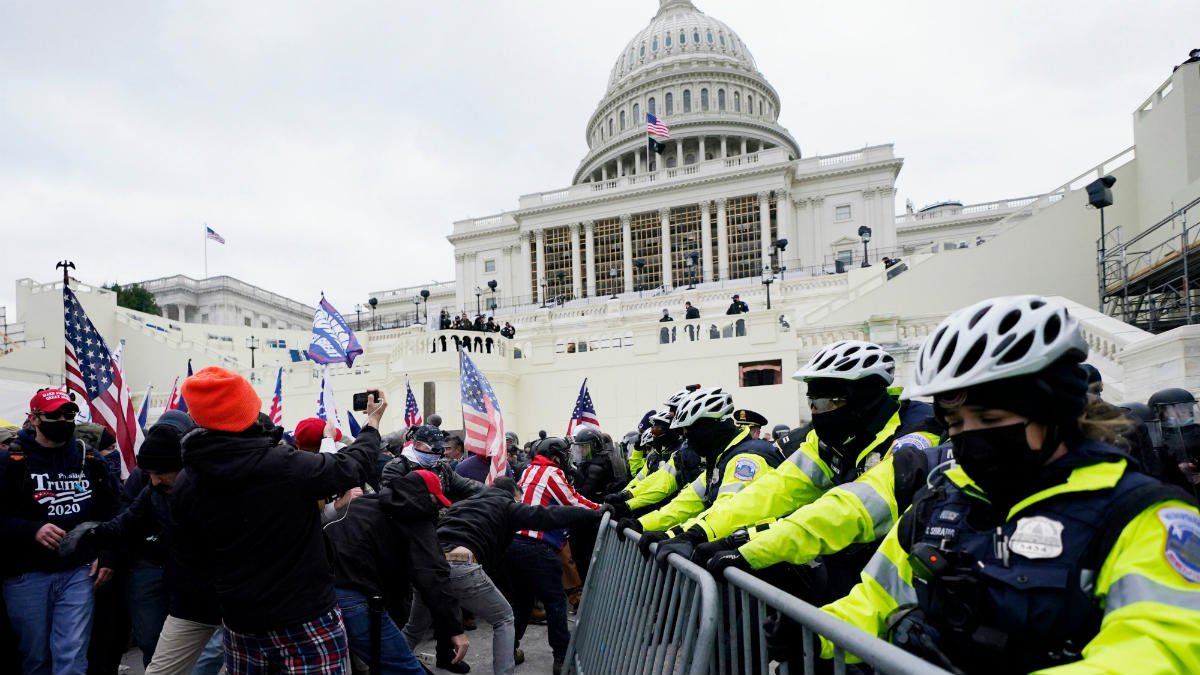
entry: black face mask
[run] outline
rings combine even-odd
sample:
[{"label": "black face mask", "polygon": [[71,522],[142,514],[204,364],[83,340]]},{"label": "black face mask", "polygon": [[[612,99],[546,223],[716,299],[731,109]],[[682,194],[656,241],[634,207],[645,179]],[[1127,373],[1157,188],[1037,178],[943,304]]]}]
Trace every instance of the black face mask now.
[{"label": "black face mask", "polygon": [[834,449],[839,449],[861,429],[860,411],[846,404],[845,406],[819,414],[813,415],[812,424],[819,438]]},{"label": "black face mask", "polygon": [[62,421],[52,422],[42,420],[38,428],[44,437],[52,442],[57,443],[65,442],[71,438],[75,430],[75,425],[74,421]]},{"label": "black face mask", "polygon": [[1026,423],[1017,423],[1003,426],[960,432],[951,436],[954,457],[968,475],[987,495],[993,503],[1010,506],[1029,494],[1035,489],[1037,473],[1045,463],[1048,453],[1030,448],[1026,439]]}]

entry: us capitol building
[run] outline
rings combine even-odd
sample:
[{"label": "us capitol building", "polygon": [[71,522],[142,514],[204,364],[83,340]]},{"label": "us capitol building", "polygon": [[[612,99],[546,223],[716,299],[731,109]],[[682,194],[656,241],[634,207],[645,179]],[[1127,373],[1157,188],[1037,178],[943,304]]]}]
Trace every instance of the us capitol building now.
[{"label": "us capitol building", "polygon": [[[616,55],[607,85],[584,130],[588,149],[567,186],[519,196],[516,209],[454,223],[448,238],[454,247],[455,277],[451,282],[372,291],[368,318],[341,306],[367,350],[352,368],[335,371],[334,390],[344,409],[353,392],[381,386],[392,398],[389,424],[400,425],[405,378],[410,379],[424,414],[441,413],[448,429],[459,426],[458,353],[466,347],[498,392],[507,427],[526,440],[539,429],[562,434],[581,381],[587,376],[600,421],[615,436],[631,428],[644,411],[685,383],[727,387],[738,406],[756,409],[774,423],[799,424],[807,415],[802,386],[787,377],[822,345],[841,338],[879,341],[898,358],[898,384],[906,383],[918,344],[948,312],[991,295],[1030,292],[1064,297],[1083,322],[1110,399],[1143,398],[1164,380],[1200,390],[1192,325],[1155,335],[1098,311],[1097,255],[1098,217],[1081,188],[1103,175],[1117,177],[1116,202],[1104,212],[1124,242],[1155,228],[1173,209],[1200,196],[1200,63],[1184,64],[1133,112],[1135,146],[1080,162],[1093,167],[1045,192],[979,204],[946,202],[919,209],[896,205],[895,181],[904,163],[887,144],[810,157],[778,121],[782,101],[737,33],[687,0],[660,0],[658,12]],[[230,279],[214,284],[170,276],[151,283],[155,296],[169,301],[165,318],[116,307],[113,293],[78,285],[79,298],[109,343],[125,340],[128,375],[136,398],[152,382],[156,406],[191,357],[197,367],[216,363],[245,372],[269,404],[277,369],[283,366],[284,418],[288,426],[314,413],[318,369],[303,357],[309,331],[297,328],[299,304]],[[0,416],[13,419],[8,392],[57,383],[62,357],[60,285],[17,282],[19,339],[0,360]],[[436,328],[439,311],[490,315],[517,328],[516,338]],[[647,113],[670,127],[660,153],[648,151]],[[733,293],[750,305],[748,314],[725,315]],[[701,319],[684,320],[685,301],[700,309]]]}]

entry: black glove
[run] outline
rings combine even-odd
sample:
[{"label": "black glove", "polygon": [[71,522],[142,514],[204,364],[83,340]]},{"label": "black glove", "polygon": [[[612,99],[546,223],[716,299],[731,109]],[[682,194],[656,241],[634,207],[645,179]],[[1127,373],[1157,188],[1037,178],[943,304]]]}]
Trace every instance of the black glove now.
[{"label": "black glove", "polygon": [[638,543],[639,550],[644,558],[649,559],[651,554],[650,547],[656,543],[666,541],[669,537],[668,533],[664,531],[649,531],[643,533]]},{"label": "black glove", "polygon": [[632,493],[626,489],[617,493],[606,495],[603,499],[604,502],[615,506],[619,502],[624,502],[632,497]]},{"label": "black glove", "polygon": [[614,509],[614,513],[617,518],[630,518],[632,515],[632,510],[626,501],[609,502],[609,504]]},{"label": "black glove", "polygon": [[751,568],[747,560],[735,549],[733,550],[727,550],[713,556],[708,562],[706,566],[709,572],[717,579],[724,579],[723,573],[725,569],[731,567],[749,572]]},{"label": "black glove", "polygon": [[626,540],[625,530],[629,529],[640,534],[643,530],[641,523],[636,519],[628,517],[622,517],[617,523],[617,528],[618,538],[622,541]]},{"label": "black glove", "polygon": [[676,532],[681,528],[672,528],[671,532],[676,535],[671,539],[659,545],[656,555],[656,561],[665,569],[667,562],[667,556],[671,553],[676,553],[685,558],[690,558],[695,548],[707,541],[707,535],[701,527],[694,526],[684,532]]},{"label": "black glove", "polygon": [[714,541],[701,544],[696,546],[691,556],[691,561],[696,564],[702,566],[706,566],[710,559],[721,553],[729,551],[736,551],[742,544],[731,541],[729,537],[725,537]]},{"label": "black glove", "polygon": [[609,514],[611,519],[615,515],[615,510],[611,504],[602,504],[599,509],[596,510],[597,516],[597,520],[601,520],[604,514]]}]

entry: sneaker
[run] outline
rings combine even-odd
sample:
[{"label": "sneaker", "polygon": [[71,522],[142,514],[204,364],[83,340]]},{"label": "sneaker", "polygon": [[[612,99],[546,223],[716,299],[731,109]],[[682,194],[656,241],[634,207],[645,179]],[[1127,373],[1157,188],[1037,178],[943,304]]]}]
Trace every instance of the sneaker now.
[{"label": "sneaker", "polygon": [[529,622],[538,625],[546,625],[546,614],[544,609],[540,607],[534,607],[530,613]]},{"label": "sneaker", "polygon": [[468,673],[471,669],[470,665],[464,661],[462,661],[456,664],[452,663],[448,660],[443,661],[439,660],[436,664],[437,668],[461,675]]},{"label": "sneaker", "polygon": [[523,664],[525,660],[525,656],[522,649],[518,648],[514,648],[514,662],[517,666]]}]

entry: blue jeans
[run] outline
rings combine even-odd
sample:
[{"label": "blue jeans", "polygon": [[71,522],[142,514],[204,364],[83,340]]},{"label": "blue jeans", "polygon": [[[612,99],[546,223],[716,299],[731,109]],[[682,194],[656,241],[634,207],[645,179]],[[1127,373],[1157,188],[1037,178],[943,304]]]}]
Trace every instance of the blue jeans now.
[{"label": "blue jeans", "polygon": [[93,602],[93,589],[88,567],[84,566],[71,570],[50,573],[30,572],[3,580],[3,593],[7,610],[22,655],[23,671],[28,675],[86,675],[88,645],[91,631]]},{"label": "blue jeans", "polygon": [[518,535],[514,539],[505,555],[515,620],[515,636],[518,645],[526,629],[535,596],[542,603],[546,616],[548,639],[555,659],[565,658],[570,636],[567,619],[566,598],[563,586],[563,565],[554,546],[541,541]]},{"label": "blue jeans", "polygon": [[133,640],[143,654],[143,667],[148,666],[152,659],[156,645],[168,612],[168,602],[167,593],[163,583],[163,567],[145,563],[136,563],[129,572],[126,582],[126,603],[130,617]]},{"label": "blue jeans", "polygon": [[217,630],[205,646],[194,667],[192,675],[217,675],[224,663],[224,651],[222,630]]},{"label": "blue jeans", "polygon": [[[370,615],[367,597],[356,591],[344,588],[335,588],[338,605],[342,612],[351,650],[355,655],[367,664],[371,664]],[[380,646],[380,671],[377,675],[424,675],[425,671],[413,654],[402,634],[385,610],[381,615]]]}]

